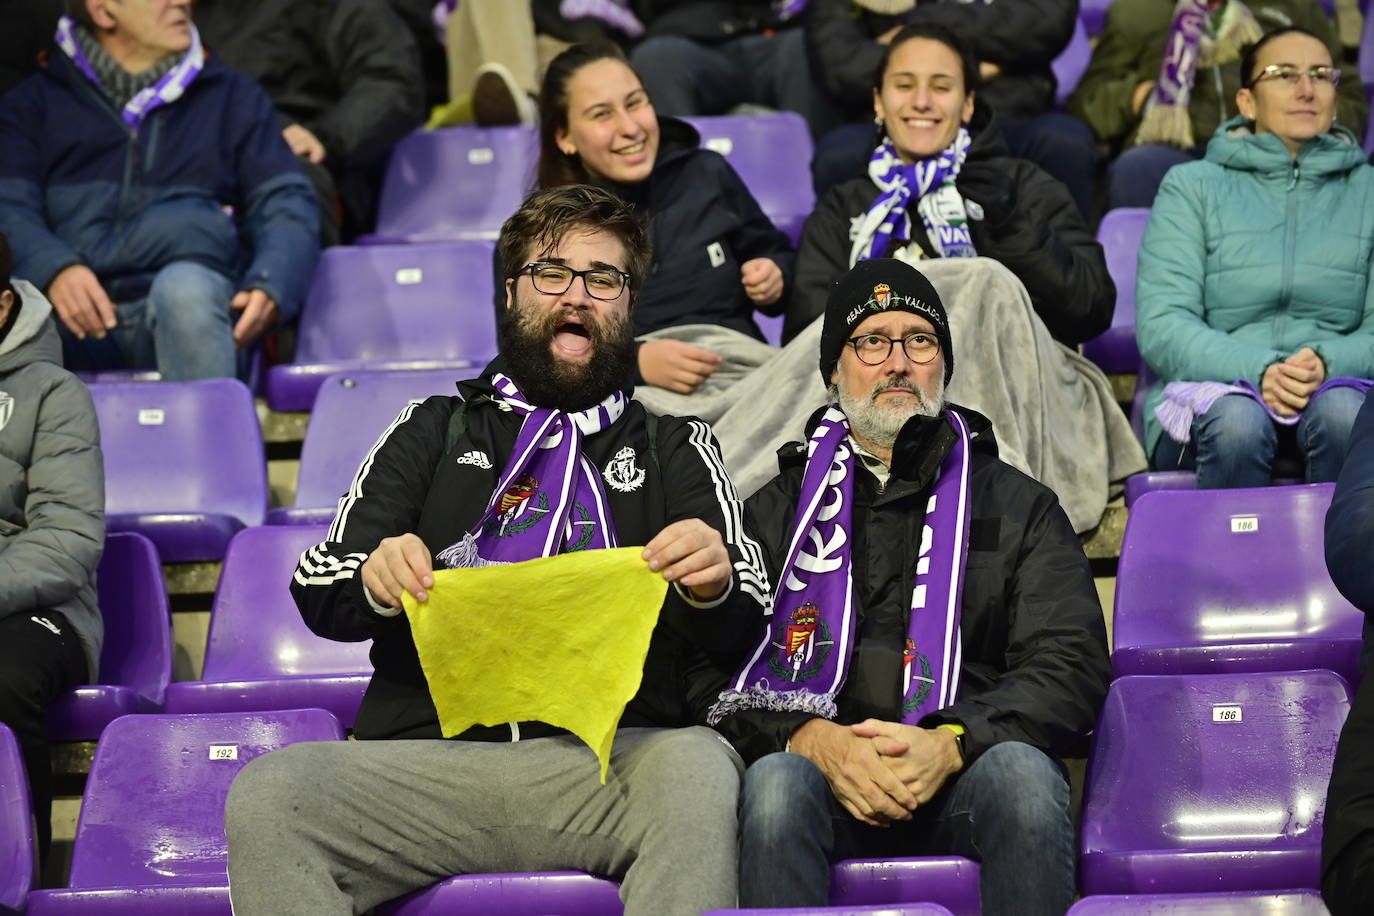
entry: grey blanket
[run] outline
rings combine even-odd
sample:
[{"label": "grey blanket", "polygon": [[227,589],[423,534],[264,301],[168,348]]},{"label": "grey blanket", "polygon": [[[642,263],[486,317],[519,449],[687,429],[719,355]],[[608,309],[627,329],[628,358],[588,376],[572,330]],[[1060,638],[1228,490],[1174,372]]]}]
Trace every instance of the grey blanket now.
[{"label": "grey blanket", "polygon": [[[1076,531],[1083,533],[1098,525],[1107,502],[1127,476],[1145,469],[1145,456],[1099,367],[1053,339],[1034,311],[1024,286],[1006,267],[990,258],[926,260],[919,265],[940,293],[950,320],[956,368],[945,397],[981,413],[991,420],[1001,459],[1055,490]],[[776,474],[776,449],[786,442],[802,438],[807,417],[827,400],[818,368],[820,318],[783,349],[776,349],[732,330],[706,325],[681,326],[656,332],[643,339],[676,338],[724,356],[721,368],[690,396],[642,385],[634,395],[649,409],[661,414],[700,416],[712,424],[741,497],[750,495]]]}]

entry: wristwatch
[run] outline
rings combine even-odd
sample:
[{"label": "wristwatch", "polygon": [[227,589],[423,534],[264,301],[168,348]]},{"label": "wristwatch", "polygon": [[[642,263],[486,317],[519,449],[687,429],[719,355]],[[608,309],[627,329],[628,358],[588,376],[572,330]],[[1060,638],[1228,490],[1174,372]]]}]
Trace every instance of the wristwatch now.
[{"label": "wristwatch", "polygon": [[935,727],[946,730],[954,734],[957,749],[961,759],[961,763],[966,761],[967,757],[965,727],[960,723],[946,722]]}]

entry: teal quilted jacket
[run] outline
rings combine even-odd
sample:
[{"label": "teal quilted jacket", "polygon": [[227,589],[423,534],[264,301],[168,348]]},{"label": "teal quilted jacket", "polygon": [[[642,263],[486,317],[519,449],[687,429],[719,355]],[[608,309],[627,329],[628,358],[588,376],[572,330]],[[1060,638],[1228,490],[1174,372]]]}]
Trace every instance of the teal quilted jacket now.
[{"label": "teal quilted jacket", "polygon": [[1234,381],[1245,377],[1258,385],[1267,366],[1308,345],[1324,359],[1328,377],[1374,377],[1374,302],[1369,284],[1374,247],[1374,172],[1353,135],[1340,126],[1308,142],[1295,159],[1274,134],[1253,135],[1242,118],[1221,125],[1209,143],[1205,160],[1177,166],[1167,173],[1155,202],[1140,250],[1137,280],[1137,336],[1143,358],[1159,379],[1147,394],[1145,409],[1145,446],[1150,455],[1162,431],[1153,414],[1164,384],[1171,381]]}]

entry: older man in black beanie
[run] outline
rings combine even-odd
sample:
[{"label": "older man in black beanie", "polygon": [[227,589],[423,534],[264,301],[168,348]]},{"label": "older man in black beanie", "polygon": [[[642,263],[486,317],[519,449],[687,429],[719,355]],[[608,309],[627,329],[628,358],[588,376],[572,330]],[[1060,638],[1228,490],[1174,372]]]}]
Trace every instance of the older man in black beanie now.
[{"label": "older man in black beanie", "polygon": [[1067,782],[1058,757],[1090,730],[1105,696],[1109,672],[1102,612],[1079,540],[1050,490],[1001,461],[987,419],[943,400],[954,364],[949,325],[937,291],[917,269],[893,259],[860,262],[831,287],[821,336],[820,369],[834,401],[810,419],[807,440],[780,450],[780,474],[747,502],[748,515],[776,584],[772,617],[761,622],[757,647],[727,679],[709,719],[749,763],[740,805],[740,898],[746,907],[803,907],[828,903],[828,862],[855,856],[963,855],[979,861],[983,914],[1062,914],[1073,901],[1075,853]]}]

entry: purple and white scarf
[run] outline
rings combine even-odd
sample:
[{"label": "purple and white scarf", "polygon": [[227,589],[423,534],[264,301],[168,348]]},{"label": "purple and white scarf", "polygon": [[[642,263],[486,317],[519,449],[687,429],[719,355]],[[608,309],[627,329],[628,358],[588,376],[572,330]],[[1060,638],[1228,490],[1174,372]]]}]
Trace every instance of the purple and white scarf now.
[{"label": "purple and white scarf", "polygon": [[1155,86],[1147,99],[1134,143],[1160,143],[1190,150],[1195,144],[1189,106],[1199,66],[1223,65],[1239,59],[1245,46],[1258,40],[1263,31],[1253,15],[1241,0],[1227,0],[1214,37],[1206,34],[1206,25],[1212,4],[1207,0],[1177,0]]},{"label": "purple and white scarf", "polygon": [[[1175,442],[1185,444],[1190,441],[1192,424],[1195,418],[1205,413],[1221,397],[1234,394],[1251,397],[1265,408],[1275,423],[1287,426],[1296,425],[1302,413],[1290,415],[1279,414],[1264,400],[1262,392],[1248,379],[1241,379],[1232,384],[1217,382],[1172,382],[1165,386],[1160,403],[1156,406],[1154,412],[1164,431]],[[1330,388],[1349,387],[1366,394],[1374,384],[1370,380],[1341,377],[1327,380],[1318,387],[1311,397],[1315,398]]]},{"label": "purple and white scarf", "polygon": [[[805,712],[828,719],[837,716],[836,699],[845,682],[852,653],[856,613],[851,563],[853,486],[856,459],[848,438],[849,424],[837,404],[829,407],[810,439],[796,517],[773,603],[773,618],[762,640],[707,715],[711,725],[733,712],[749,709]],[[944,411],[958,437],[943,463],[927,505],[904,649],[902,721],[911,725],[955,700],[961,672],[960,616],[969,529],[970,437],[966,422],[956,411]]]},{"label": "purple and white scarf", "polygon": [[594,18],[620,31],[630,38],[639,38],[644,32],[644,26],[629,7],[629,0],[560,0],[559,13],[564,19]]},{"label": "purple and white scarf", "polygon": [[[123,107],[120,115],[129,129],[136,131],[149,114],[159,107],[177,101],[204,68],[205,57],[197,29],[191,25],[191,45],[178,63],[155,83],[135,94]],[[77,24],[67,15],[59,19],[55,40],[58,45],[97,87],[104,88],[97,73],[81,47],[76,35]]]},{"label": "purple and white scarf", "polygon": [[976,257],[977,253],[968,230],[965,203],[955,183],[966,158],[972,138],[962,125],[951,145],[936,156],[907,165],[900,160],[890,138],[885,137],[874,153],[868,167],[868,175],[882,192],[855,226],[849,261],[850,268],[859,261],[887,256],[890,240],[909,241],[912,235],[909,207],[914,198],[928,238],[941,257]]},{"label": "purple and white scarf", "polygon": [[482,516],[464,538],[439,553],[437,559],[448,568],[468,568],[507,564],[565,553],[619,546],[599,474],[582,452],[582,440],[614,425],[626,408],[626,397],[618,390],[596,406],[580,412],[567,412],[534,406],[526,402],[511,378],[496,372],[492,383],[503,398],[500,403],[525,416],[511,455]]}]

